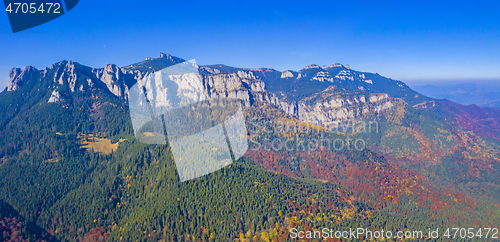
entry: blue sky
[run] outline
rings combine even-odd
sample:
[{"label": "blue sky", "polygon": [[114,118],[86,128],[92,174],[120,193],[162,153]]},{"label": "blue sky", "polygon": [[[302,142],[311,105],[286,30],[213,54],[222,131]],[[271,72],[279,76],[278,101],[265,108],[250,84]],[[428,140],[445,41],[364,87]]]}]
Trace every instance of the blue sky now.
[{"label": "blue sky", "polygon": [[298,70],[309,64],[325,65],[338,62],[349,65],[355,70],[373,72],[392,78],[408,82],[444,80],[470,81],[479,80],[500,80],[500,1],[376,1],[317,1],[301,2],[245,1],[217,2],[132,0],[116,1],[104,1],[82,0],[73,10],[58,19],[32,29],[12,34],[6,12],[0,14],[0,88],[7,86],[8,72],[11,68],[32,65],[40,69],[62,60],[72,60],[88,66],[99,67],[112,63],[122,66],[141,61],[148,57],[157,57],[159,52],[168,53],[185,59],[196,59],[199,64],[224,64],[247,68],[269,67],[282,71],[287,69]]}]

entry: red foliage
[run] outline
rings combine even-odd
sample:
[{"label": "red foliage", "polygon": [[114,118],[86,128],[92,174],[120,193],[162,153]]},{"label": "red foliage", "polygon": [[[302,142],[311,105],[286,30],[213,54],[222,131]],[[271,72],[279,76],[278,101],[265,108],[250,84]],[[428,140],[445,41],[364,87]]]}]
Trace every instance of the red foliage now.
[{"label": "red foliage", "polygon": [[458,124],[465,129],[473,132],[477,135],[484,138],[488,138],[496,140],[500,140],[500,110],[493,108],[482,108],[476,105],[472,105],[466,106],[449,101],[440,101],[441,106],[448,112],[439,112],[439,114],[450,120],[454,121]]},{"label": "red foliage", "polygon": [[[298,152],[292,155],[286,152],[279,153],[271,150],[261,150],[248,152],[250,159],[269,171],[282,173],[294,177],[319,179],[339,184],[350,191],[337,191],[340,197],[350,201],[355,200],[373,204],[376,208],[381,209],[386,207],[391,203],[399,203],[403,194],[416,200],[420,206],[429,208],[435,211],[445,209],[454,203],[465,204],[469,206],[475,206],[475,201],[460,192],[456,192],[452,189],[445,189],[437,187],[417,171],[407,168],[402,168],[397,165],[401,161],[390,159],[383,163],[377,162],[373,156],[368,161],[353,163],[344,156],[330,151],[320,150],[313,152]],[[370,194],[375,195],[375,201],[370,199]]]},{"label": "red foliage", "polygon": [[92,231],[86,234],[82,241],[83,242],[91,242],[106,241],[106,239],[109,234],[109,232],[106,232],[104,228],[102,227],[99,227],[92,229]]}]

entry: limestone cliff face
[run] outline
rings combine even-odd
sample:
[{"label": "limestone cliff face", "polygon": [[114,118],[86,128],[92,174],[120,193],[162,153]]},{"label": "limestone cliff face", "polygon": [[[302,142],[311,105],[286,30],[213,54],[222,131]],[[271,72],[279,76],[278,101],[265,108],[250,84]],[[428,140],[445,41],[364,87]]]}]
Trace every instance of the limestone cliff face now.
[{"label": "limestone cliff face", "polygon": [[263,101],[265,93],[265,84],[262,80],[258,79],[250,72],[239,71],[235,73],[209,74],[203,76],[203,81],[210,98],[232,98],[242,100],[246,106],[250,106],[256,100]]},{"label": "limestone cliff face", "polygon": [[118,97],[126,99],[129,89],[127,83],[134,83],[142,79],[143,75],[138,71],[134,71],[123,68],[117,67],[116,65],[108,64],[104,68],[96,69],[92,69],[92,73],[94,74],[96,78],[105,84],[109,91]]},{"label": "limestone cliff face", "polygon": [[[98,69],[83,67],[78,70],[75,63],[71,61],[62,62],[55,64],[43,71],[44,76],[49,70],[54,70],[53,82],[59,85],[68,85],[70,92],[75,92],[76,89],[82,91],[86,88],[83,85],[94,86],[94,82],[99,81],[106,85],[107,89],[117,97],[124,98],[128,92],[128,88],[126,84],[127,80],[132,82],[135,77],[140,77],[140,73],[127,70],[124,71],[120,68],[114,65],[108,65],[104,68],[98,68]],[[78,83],[79,80],[83,82]]]},{"label": "limestone cliff face", "polygon": [[45,76],[49,69],[50,70],[55,69],[55,73],[53,77],[53,79],[54,83],[58,83],[60,85],[68,85],[71,92],[74,92],[76,84],[78,78],[75,65],[72,61],[67,61],[69,62],[62,62],[53,65],[44,71]]},{"label": "limestone cliff face", "polygon": [[60,101],[62,99],[63,99],[60,94],[59,91],[55,90],[54,90],[51,95],[48,101],[48,103],[52,103]]},{"label": "limestone cliff face", "polygon": [[[394,106],[393,99],[386,94],[365,94],[367,95],[350,96],[349,97],[335,96],[311,103],[307,100],[302,100],[298,102],[288,102],[284,100],[281,100],[274,95],[268,96],[267,101],[276,106],[288,114],[299,119],[300,120],[308,123],[326,126],[332,126],[337,125],[341,122],[352,121],[360,121],[362,118],[371,117],[391,108]],[[370,99],[374,101],[368,101],[366,96]]]},{"label": "limestone cliff face", "polygon": [[[97,82],[102,82],[112,94],[120,98],[126,99],[128,92],[129,85],[134,83],[143,78],[143,76],[141,72],[118,67],[115,65],[109,64],[102,68],[89,68],[88,72],[82,71],[83,70],[76,71],[75,63],[69,61],[65,64],[53,65],[48,69],[57,68],[54,78],[54,82],[60,85],[68,85],[71,92],[74,92],[76,88],[81,91],[85,90],[85,84],[92,88]],[[77,83],[78,80],[86,80],[83,82]]]},{"label": "limestone cliff face", "polygon": [[336,97],[318,102],[311,105],[306,104],[306,102],[299,102],[298,107],[298,118],[303,121],[314,124],[328,126],[337,125],[341,122],[352,121],[357,121],[366,117],[371,117],[393,107],[394,105],[391,98],[386,94],[369,94],[369,99],[376,97],[376,101],[367,101],[365,95],[349,97]]},{"label": "limestone cliff face", "polygon": [[[347,121],[355,121],[378,114],[393,107],[395,101],[387,94],[360,92],[353,94],[339,89],[335,92],[327,93],[321,92],[308,97],[293,101],[288,100],[285,95],[266,90],[266,83],[264,79],[273,75],[277,78],[287,80],[301,78],[301,72],[286,71],[280,72],[270,69],[233,69],[229,71],[216,67],[202,66],[198,68],[202,74],[195,78],[179,76],[176,82],[185,96],[195,100],[202,100],[201,97],[192,97],[191,92],[198,93],[191,90],[195,87],[191,80],[197,79],[205,93],[205,99],[230,98],[242,100],[245,106],[258,105],[267,103],[275,106],[297,119],[313,124],[328,126]],[[26,82],[41,78],[46,78],[47,73],[51,73],[50,79],[54,84],[49,86],[51,95],[49,102],[56,102],[61,100],[63,96],[78,91],[84,92],[87,88],[105,87],[115,96],[122,99],[127,99],[130,87],[138,82],[144,85],[152,85],[145,77],[156,78],[151,67],[138,63],[143,69],[132,68],[133,66],[122,68],[110,64],[102,68],[92,68],[83,66],[70,61],[64,61],[53,65],[43,71],[39,71],[30,66],[23,69],[15,68],[10,71],[8,91],[15,91]],[[351,80],[362,81],[373,85],[371,80],[367,79],[364,74],[356,73],[338,63],[327,67],[320,67],[316,65],[307,66],[304,70],[314,71],[307,81],[312,81],[321,83],[332,82],[336,80]],[[160,86],[149,87],[155,90],[155,98],[158,105],[169,106],[168,86]],[[162,54],[159,59],[152,59],[148,61],[164,60],[174,63],[181,61],[169,55]],[[67,85],[69,93],[60,93],[55,89],[59,85]],[[327,68],[344,68],[335,75],[330,75]],[[153,83],[162,83],[157,81]]]},{"label": "limestone cliff face", "polygon": [[13,68],[9,73],[9,80],[8,84],[7,91],[12,91],[16,90],[27,81],[39,72],[37,69],[31,66],[26,66],[23,71],[19,68]]},{"label": "limestone cliff face", "polygon": [[[64,61],[52,65],[44,70],[40,71],[31,66],[26,67],[23,71],[19,68],[13,68],[9,73],[9,83],[6,91],[14,91],[18,89],[24,84],[29,81],[34,81],[48,77],[54,83],[49,87],[53,89],[62,85],[67,86],[70,92],[83,91],[89,87],[94,87],[98,82],[102,82],[112,94],[120,98],[126,98],[128,91],[128,84],[133,83],[142,78],[141,72],[124,69],[113,65],[107,65],[107,67],[95,69],[79,65],[71,61]],[[51,73],[49,77],[47,73]]]},{"label": "limestone cliff face", "polygon": [[[344,96],[340,95],[335,95],[313,101],[306,99],[301,100],[297,102],[291,102],[284,99],[280,98],[274,93],[266,91],[264,82],[258,78],[251,72],[238,71],[233,73],[211,74],[204,76],[205,83],[210,97],[215,97],[234,98],[242,100],[246,106],[253,105],[258,105],[262,103],[269,103],[277,107],[286,113],[303,121],[309,123],[327,126],[336,125],[341,122],[350,121],[357,121],[363,118],[378,114],[393,107],[393,100],[388,94],[364,94]],[[291,76],[287,73],[281,75]]]}]

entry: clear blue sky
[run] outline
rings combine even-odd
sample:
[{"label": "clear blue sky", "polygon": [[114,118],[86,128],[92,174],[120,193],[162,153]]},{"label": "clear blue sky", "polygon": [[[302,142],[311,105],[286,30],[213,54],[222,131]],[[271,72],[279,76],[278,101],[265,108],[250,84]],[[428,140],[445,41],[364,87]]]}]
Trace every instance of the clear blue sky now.
[{"label": "clear blue sky", "polygon": [[41,69],[61,60],[71,60],[94,67],[102,67],[106,64],[113,63],[122,66],[141,61],[148,57],[157,57],[159,52],[168,53],[186,59],[196,59],[199,64],[224,64],[240,67],[269,67],[282,71],[288,69],[297,70],[312,63],[323,65],[339,62],[361,71],[376,72],[391,78],[406,81],[500,79],[500,1],[369,1],[314,1],[304,2],[243,1],[217,2],[132,0],[110,1],[82,0],[73,10],[58,19],[32,29],[15,34],[11,32],[6,12],[0,13],[0,89],[7,85],[7,74],[10,68],[31,65]]}]

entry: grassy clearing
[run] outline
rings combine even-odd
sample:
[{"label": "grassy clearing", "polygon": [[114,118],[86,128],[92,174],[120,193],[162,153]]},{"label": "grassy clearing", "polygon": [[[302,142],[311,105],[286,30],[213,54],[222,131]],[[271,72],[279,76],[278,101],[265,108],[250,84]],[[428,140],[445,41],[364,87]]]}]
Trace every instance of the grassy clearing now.
[{"label": "grassy clearing", "polygon": [[110,139],[104,138],[100,138],[92,136],[89,139],[85,140],[83,140],[82,145],[81,147],[86,149],[88,150],[92,150],[93,148],[94,152],[97,152],[107,154],[109,154],[115,151],[118,147],[120,143],[126,140],[127,139],[121,139],[117,142],[113,144],[112,144]]}]

